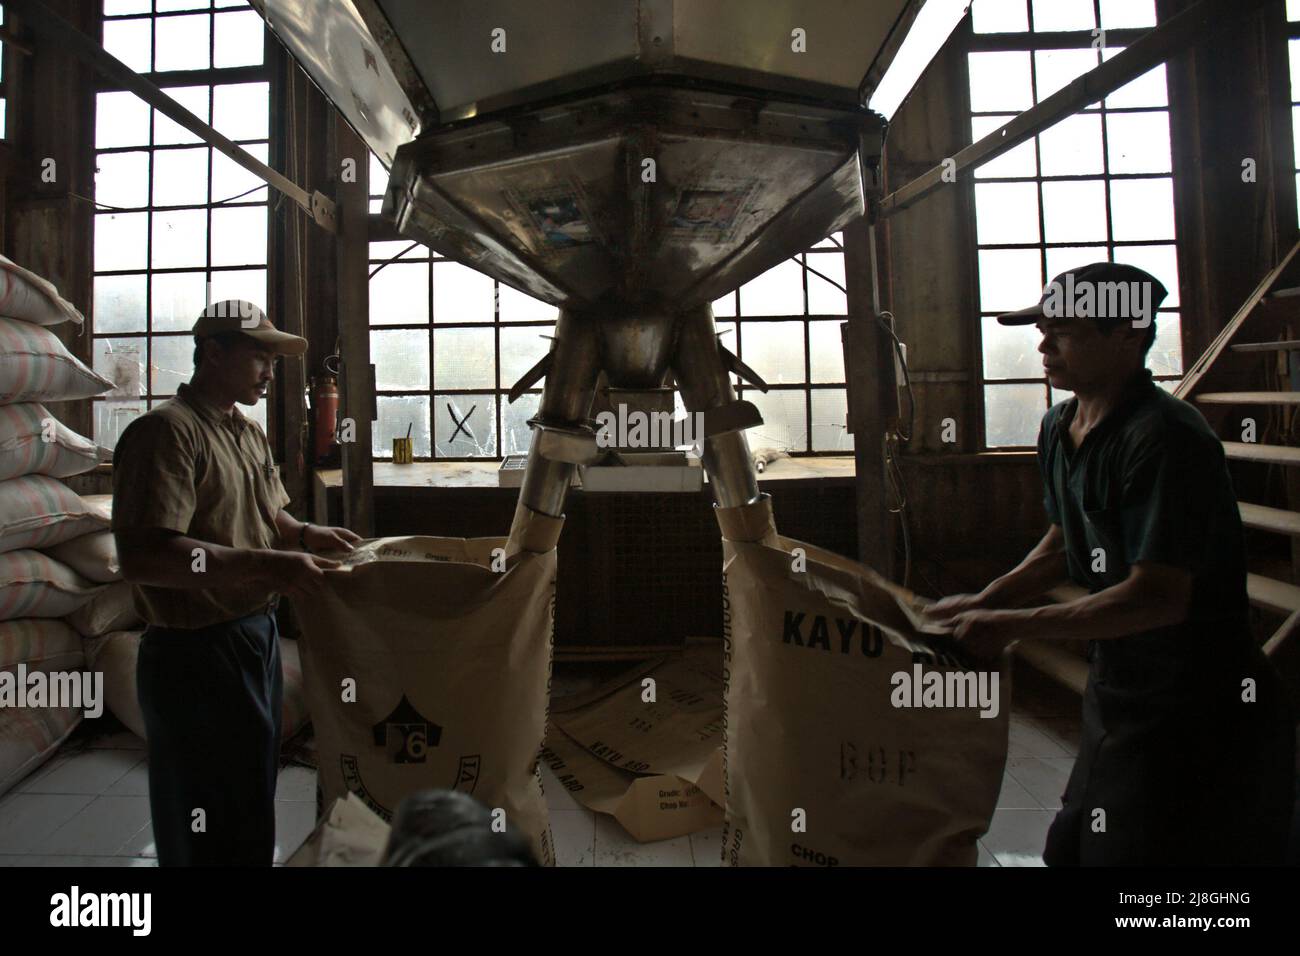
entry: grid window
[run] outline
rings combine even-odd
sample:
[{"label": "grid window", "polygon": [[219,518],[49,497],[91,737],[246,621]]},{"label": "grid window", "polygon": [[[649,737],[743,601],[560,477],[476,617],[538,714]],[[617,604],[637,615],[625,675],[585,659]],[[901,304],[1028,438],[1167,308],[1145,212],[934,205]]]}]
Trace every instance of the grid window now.
[{"label": "grid window", "polygon": [[[511,386],[549,351],[557,309],[407,240],[370,243],[370,309],[371,359],[375,363],[379,418],[373,429],[373,455],[379,459],[392,458],[392,439],[410,434],[416,459],[497,459],[527,452],[532,435],[526,421],[537,413],[543,380],[512,404],[506,398]],[[741,396],[758,406],[766,424],[748,432],[751,446],[799,453],[852,451],[852,438],[846,433],[847,407],[840,325],[847,314],[843,251],[838,234],[761,275],[713,304],[721,339],[772,386],[767,394],[735,381]],[[371,156],[371,213],[379,213],[387,171]],[[678,396],[677,415],[686,413]]]},{"label": "grid window", "polygon": [[[1047,281],[1066,270],[1099,260],[1129,263],[1152,273],[1170,292],[1157,316],[1157,336],[1146,361],[1161,386],[1171,390],[1183,373],[1181,346],[1168,103],[1163,65],[975,170],[975,200],[986,448],[1020,448],[1034,445],[1043,412],[1070,394],[1051,388],[1043,375],[1035,328],[998,326],[995,316],[1037,302]],[[968,57],[972,141],[983,137],[1121,51],[1126,44],[1156,24],[1154,0],[975,0],[971,11],[974,35]]]},{"label": "grid window", "polygon": [[[0,139],[7,139],[6,109],[7,103],[7,87],[4,80],[6,61],[4,44],[0,42]],[[0,27],[5,24],[5,14],[4,9],[0,7]]]},{"label": "grid window", "polygon": [[[117,383],[116,389],[94,401],[94,440],[110,449],[130,421],[169,396],[192,375],[192,325],[208,303],[238,297],[265,307],[267,296],[268,189],[259,179],[130,93],[105,87],[97,94],[95,131],[97,156],[92,331],[95,369]],[[246,0],[104,0],[103,39],[106,50],[152,79],[190,111],[266,163],[269,151],[269,72],[265,67],[265,28]],[[266,427],[266,403],[241,410]],[[187,71],[185,85],[168,84],[170,71]]]}]

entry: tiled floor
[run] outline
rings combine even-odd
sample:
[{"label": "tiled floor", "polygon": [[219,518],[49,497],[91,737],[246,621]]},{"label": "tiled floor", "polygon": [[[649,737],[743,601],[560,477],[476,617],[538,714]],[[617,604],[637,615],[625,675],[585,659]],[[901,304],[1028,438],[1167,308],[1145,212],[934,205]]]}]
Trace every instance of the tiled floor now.
[{"label": "tiled floor", "polygon": [[[0,866],[156,866],[149,816],[146,763],[141,741],[127,732],[72,744],[11,792],[0,798]],[[979,866],[1042,866],[1041,850],[1075,755],[1078,737],[1078,699],[1045,688],[1018,688],[1011,720],[1009,754],[1003,785],[990,829],[980,842]],[[650,844],[636,843],[613,819],[582,808],[545,769],[547,803],[560,866],[719,866],[720,829]],[[281,863],[311,832],[315,808],[315,771],[289,765],[280,772],[276,798],[277,837],[276,862]]]}]

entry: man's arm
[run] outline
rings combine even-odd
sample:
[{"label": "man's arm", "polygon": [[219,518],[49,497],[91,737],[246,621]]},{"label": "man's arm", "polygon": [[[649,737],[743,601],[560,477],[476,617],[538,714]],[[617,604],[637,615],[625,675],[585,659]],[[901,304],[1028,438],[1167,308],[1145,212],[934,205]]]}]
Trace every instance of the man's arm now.
[{"label": "man's arm", "polygon": [[1190,571],[1166,565],[1144,562],[1133,566],[1124,582],[1071,602],[1021,610],[968,610],[956,614],[943,623],[954,628],[954,636],[974,653],[991,657],[1012,641],[1030,638],[1058,640],[1077,639],[1113,639],[1180,623],[1186,619],[1191,598],[1193,577]]},{"label": "man's arm", "polygon": [[328,527],[300,522],[282,508],[276,515],[275,523],[279,537],[278,546],[281,550],[296,551],[300,549],[300,543],[304,543],[309,551],[351,551],[355,543],[361,541],[361,537],[346,528],[338,527]]},{"label": "man's arm", "polygon": [[115,530],[114,534],[123,577],[132,584],[187,589],[238,587],[256,583],[296,597],[305,597],[315,592],[323,580],[323,570],[339,566],[337,562],[296,552],[233,548],[204,541],[163,528],[132,528]]},{"label": "man's arm", "polygon": [[1056,585],[1068,580],[1063,532],[1060,525],[1053,523],[1038,544],[1014,569],[991,582],[978,594],[955,595],[942,599],[926,609],[927,614],[934,617],[943,617],[967,610],[1017,607],[1040,596]]}]

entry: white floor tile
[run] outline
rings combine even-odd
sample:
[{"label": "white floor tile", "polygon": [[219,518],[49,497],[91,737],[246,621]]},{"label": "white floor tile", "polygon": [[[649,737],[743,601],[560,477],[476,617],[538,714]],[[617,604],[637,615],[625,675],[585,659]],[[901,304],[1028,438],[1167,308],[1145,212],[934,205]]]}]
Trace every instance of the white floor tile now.
[{"label": "white floor tile", "polygon": [[549,767],[543,764],[541,769],[544,792],[548,809],[552,811],[581,810],[585,809],[562,785]]},{"label": "white floor tile", "polygon": [[1001,867],[997,860],[989,850],[983,844],[981,840],[978,844],[978,854],[977,867]]},{"label": "white floor tile", "polygon": [[[1042,805],[1020,782],[1008,773],[1004,773],[1001,789],[996,804],[997,809],[1041,809]],[[1008,766],[1010,761],[1019,758],[1008,758]]]},{"label": "white floor tile", "polygon": [[281,768],[278,775],[275,800],[312,802],[314,811],[316,795],[317,772],[313,769],[292,765]]},{"label": "white floor tile", "polygon": [[31,787],[39,780],[68,761],[75,752],[65,747],[58,751],[43,764],[32,771],[9,792],[29,792]]},{"label": "white floor tile", "polygon": [[0,800],[0,853],[28,853],[74,817],[95,799],[94,795],[74,794],[41,794],[11,793]]},{"label": "white floor tile", "polygon": [[133,796],[100,796],[33,849],[40,855],[82,855],[103,856],[116,855],[150,819],[149,803],[147,797]]},{"label": "white floor tile", "polygon": [[1062,745],[1039,730],[1024,723],[1013,716],[1010,722],[1008,749],[1008,756],[1068,757],[1072,755]]},{"label": "white floor tile", "polygon": [[690,834],[688,838],[691,846],[694,863],[696,867],[722,867],[721,852],[722,828],[718,827],[712,829]]},{"label": "white floor tile", "polygon": [[1043,866],[1042,854],[1047,832],[1056,813],[1046,810],[1001,809],[995,811],[989,830],[980,840],[987,850],[992,853],[1001,866]]},{"label": "white floor tile", "polygon": [[0,856],[0,867],[9,866],[72,867],[76,868],[93,867],[150,867],[157,866],[157,859],[125,856],[55,856],[27,855],[11,857]]},{"label": "white floor tile", "polygon": [[148,796],[148,761],[142,757],[138,763],[105,791],[103,795],[122,796]]},{"label": "white floor tile", "polygon": [[275,805],[276,829],[276,843],[274,861],[282,862],[292,855],[315,828],[315,807],[314,800],[310,803],[302,801],[286,801],[276,800]]},{"label": "white floor tile", "polygon": [[18,789],[25,793],[56,794],[81,794],[98,795],[103,793],[144,759],[141,752],[130,750],[85,750],[72,755],[49,772],[31,780]]},{"label": "white floor tile", "polygon": [[126,843],[119,852],[127,856],[151,858],[157,859],[157,850],[153,835],[151,823],[144,826],[133,836]]},{"label": "white floor tile", "polygon": [[1056,810],[1061,809],[1061,801],[1074,761],[1073,757],[1009,757],[1007,771],[1038,803],[1043,809]]},{"label": "white floor tile", "polygon": [[1044,733],[1063,747],[1072,756],[1077,756],[1081,738],[1081,716],[1069,717],[1040,718]]},{"label": "white floor tile", "polygon": [[595,847],[595,865],[612,867],[625,866],[689,867],[693,865],[690,840],[685,836],[649,843],[639,843],[626,833],[614,819],[601,813],[596,820]]},{"label": "white floor tile", "polygon": [[550,810],[549,819],[554,842],[557,866],[572,867],[590,867],[594,865],[595,813],[585,809],[572,810]]}]

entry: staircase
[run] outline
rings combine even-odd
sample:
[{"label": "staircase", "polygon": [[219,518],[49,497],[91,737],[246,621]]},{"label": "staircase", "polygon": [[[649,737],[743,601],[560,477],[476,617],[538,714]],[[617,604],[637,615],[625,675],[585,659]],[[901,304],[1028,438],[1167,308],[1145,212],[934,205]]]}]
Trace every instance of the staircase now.
[{"label": "staircase", "polygon": [[[1240,438],[1239,422],[1245,417],[1271,420],[1258,427],[1258,435],[1281,438],[1274,441],[1223,441],[1226,458],[1254,467],[1287,469],[1286,498],[1300,504],[1300,469],[1300,447],[1283,443],[1294,425],[1300,427],[1300,338],[1295,337],[1300,330],[1300,246],[1298,242],[1274,269],[1269,272],[1205,352],[1188,371],[1174,393],[1178,398],[1196,403],[1221,434],[1235,427]],[[1246,583],[1250,602],[1261,614],[1281,621],[1262,647],[1271,656],[1300,629],[1300,586],[1279,577],[1250,572]],[[1088,671],[1078,648],[1055,642],[1025,642],[1016,649],[1019,657],[1082,694]],[[1240,517],[1247,528],[1290,538],[1293,568],[1300,568],[1300,511],[1239,500]],[[1208,391],[1202,388],[1212,369],[1221,370],[1226,364],[1242,365],[1230,356],[1254,354],[1264,361],[1264,369],[1250,372],[1251,379],[1277,378],[1279,386],[1256,390],[1252,381],[1248,390]],[[1049,598],[1065,603],[1087,593],[1071,583],[1049,591]],[[1243,332],[1247,326],[1258,340],[1252,342]],[[1242,410],[1234,419],[1232,409]]]}]

